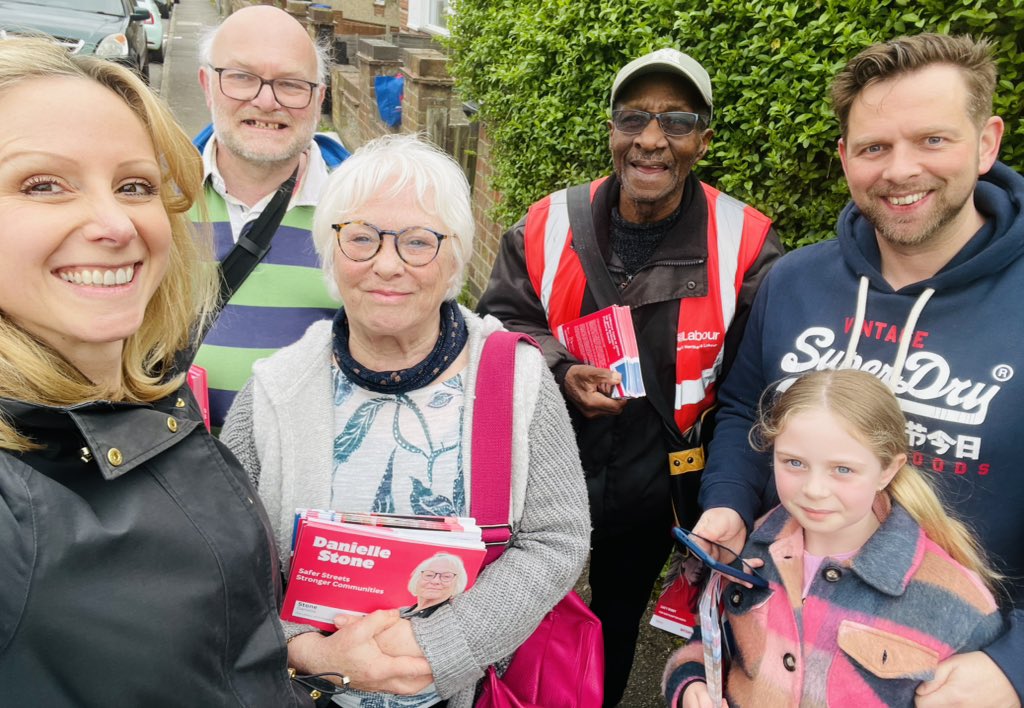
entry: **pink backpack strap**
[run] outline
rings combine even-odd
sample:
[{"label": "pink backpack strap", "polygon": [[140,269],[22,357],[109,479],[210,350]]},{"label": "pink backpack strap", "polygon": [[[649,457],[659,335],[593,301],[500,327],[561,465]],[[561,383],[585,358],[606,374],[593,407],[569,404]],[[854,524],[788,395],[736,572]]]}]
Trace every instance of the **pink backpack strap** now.
[{"label": "pink backpack strap", "polygon": [[476,380],[476,390],[473,411],[471,457],[471,514],[482,529],[487,551],[484,564],[489,564],[500,556],[511,537],[510,508],[512,453],[513,390],[516,346],[520,340],[540,347],[529,335],[517,332],[497,331],[489,335],[484,343]]}]

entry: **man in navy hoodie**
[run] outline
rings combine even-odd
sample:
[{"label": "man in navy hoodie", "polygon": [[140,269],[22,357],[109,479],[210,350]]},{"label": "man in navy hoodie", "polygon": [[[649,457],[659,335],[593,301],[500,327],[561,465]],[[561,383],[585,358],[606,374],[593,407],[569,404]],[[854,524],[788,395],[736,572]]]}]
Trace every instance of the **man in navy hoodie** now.
[{"label": "man in navy hoodie", "polygon": [[[891,384],[907,417],[913,464],[930,473],[948,507],[975,529],[995,566],[1005,574],[1010,630],[984,651],[954,656],[938,666],[933,678],[918,687],[917,706],[1019,706],[1024,689],[1024,439],[1020,423],[1024,408],[1024,321],[1020,309],[1024,275],[1024,177],[996,160],[1004,122],[991,112],[996,73],[987,42],[961,37],[918,35],[872,46],[853,59],[834,81],[831,98],[842,129],[839,150],[853,200],[840,215],[837,239],[798,250],[780,260],[761,285],[734,365],[720,392],[721,408],[701,491],[704,513],[694,532],[739,549],[762,506],[774,496],[769,457],[752,451],[747,437],[763,392],[814,369],[849,367],[870,371]],[[936,621],[942,622],[942,607],[936,607]]]}]

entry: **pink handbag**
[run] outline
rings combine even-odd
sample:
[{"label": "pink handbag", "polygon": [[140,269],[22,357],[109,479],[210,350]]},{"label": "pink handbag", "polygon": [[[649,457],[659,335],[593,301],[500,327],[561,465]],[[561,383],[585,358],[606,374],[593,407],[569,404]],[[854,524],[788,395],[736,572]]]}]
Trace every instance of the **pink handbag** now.
[{"label": "pink handbag", "polygon": [[[596,708],[603,703],[604,656],[600,622],[576,593],[571,590],[544,618],[530,637],[519,647],[505,673],[499,677],[494,666],[488,668],[476,708]],[[477,377],[472,446],[471,512],[483,530],[488,549],[485,564],[492,562],[501,555],[511,536],[508,514],[510,507],[513,385],[516,342],[521,340],[536,345],[533,339],[523,333],[494,332],[486,340]]]}]

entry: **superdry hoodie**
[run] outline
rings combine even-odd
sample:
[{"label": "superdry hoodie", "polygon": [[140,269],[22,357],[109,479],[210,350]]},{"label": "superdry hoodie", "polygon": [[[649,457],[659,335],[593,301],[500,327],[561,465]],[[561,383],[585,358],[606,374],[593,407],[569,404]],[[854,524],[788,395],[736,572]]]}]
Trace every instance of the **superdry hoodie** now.
[{"label": "superdry hoodie", "polygon": [[[718,421],[701,492],[702,508],[727,507],[737,510],[750,528],[756,514],[775,499],[769,457],[751,450],[747,439],[763,390],[812,370],[843,367],[867,370],[888,382],[899,381],[895,392],[908,419],[907,435],[913,452],[911,462],[932,475],[947,506],[974,528],[998,569],[1010,577],[1007,586],[1015,607],[1024,608],[1024,257],[1024,177],[999,162],[978,181],[974,202],[987,222],[940,272],[928,279],[894,291],[882,277],[874,228],[851,202],[840,216],[837,239],[794,251],[779,261],[760,286],[734,366],[720,390]],[[1024,615],[1020,609],[1013,611],[1011,632],[987,650],[1024,696]]]}]

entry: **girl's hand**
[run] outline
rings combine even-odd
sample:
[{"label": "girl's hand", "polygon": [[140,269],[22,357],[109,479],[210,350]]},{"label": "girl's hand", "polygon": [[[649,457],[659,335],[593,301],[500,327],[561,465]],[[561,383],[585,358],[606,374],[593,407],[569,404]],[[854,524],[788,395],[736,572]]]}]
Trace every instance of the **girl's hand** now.
[{"label": "girl's hand", "polygon": [[[695,681],[684,689],[680,703],[680,708],[716,708],[707,689],[706,683],[702,681]],[[721,708],[728,708],[728,702],[723,698]]]},{"label": "girl's hand", "polygon": [[764,560],[760,558],[752,558],[748,559],[744,559],[745,563],[752,568],[756,569],[764,566]]}]

